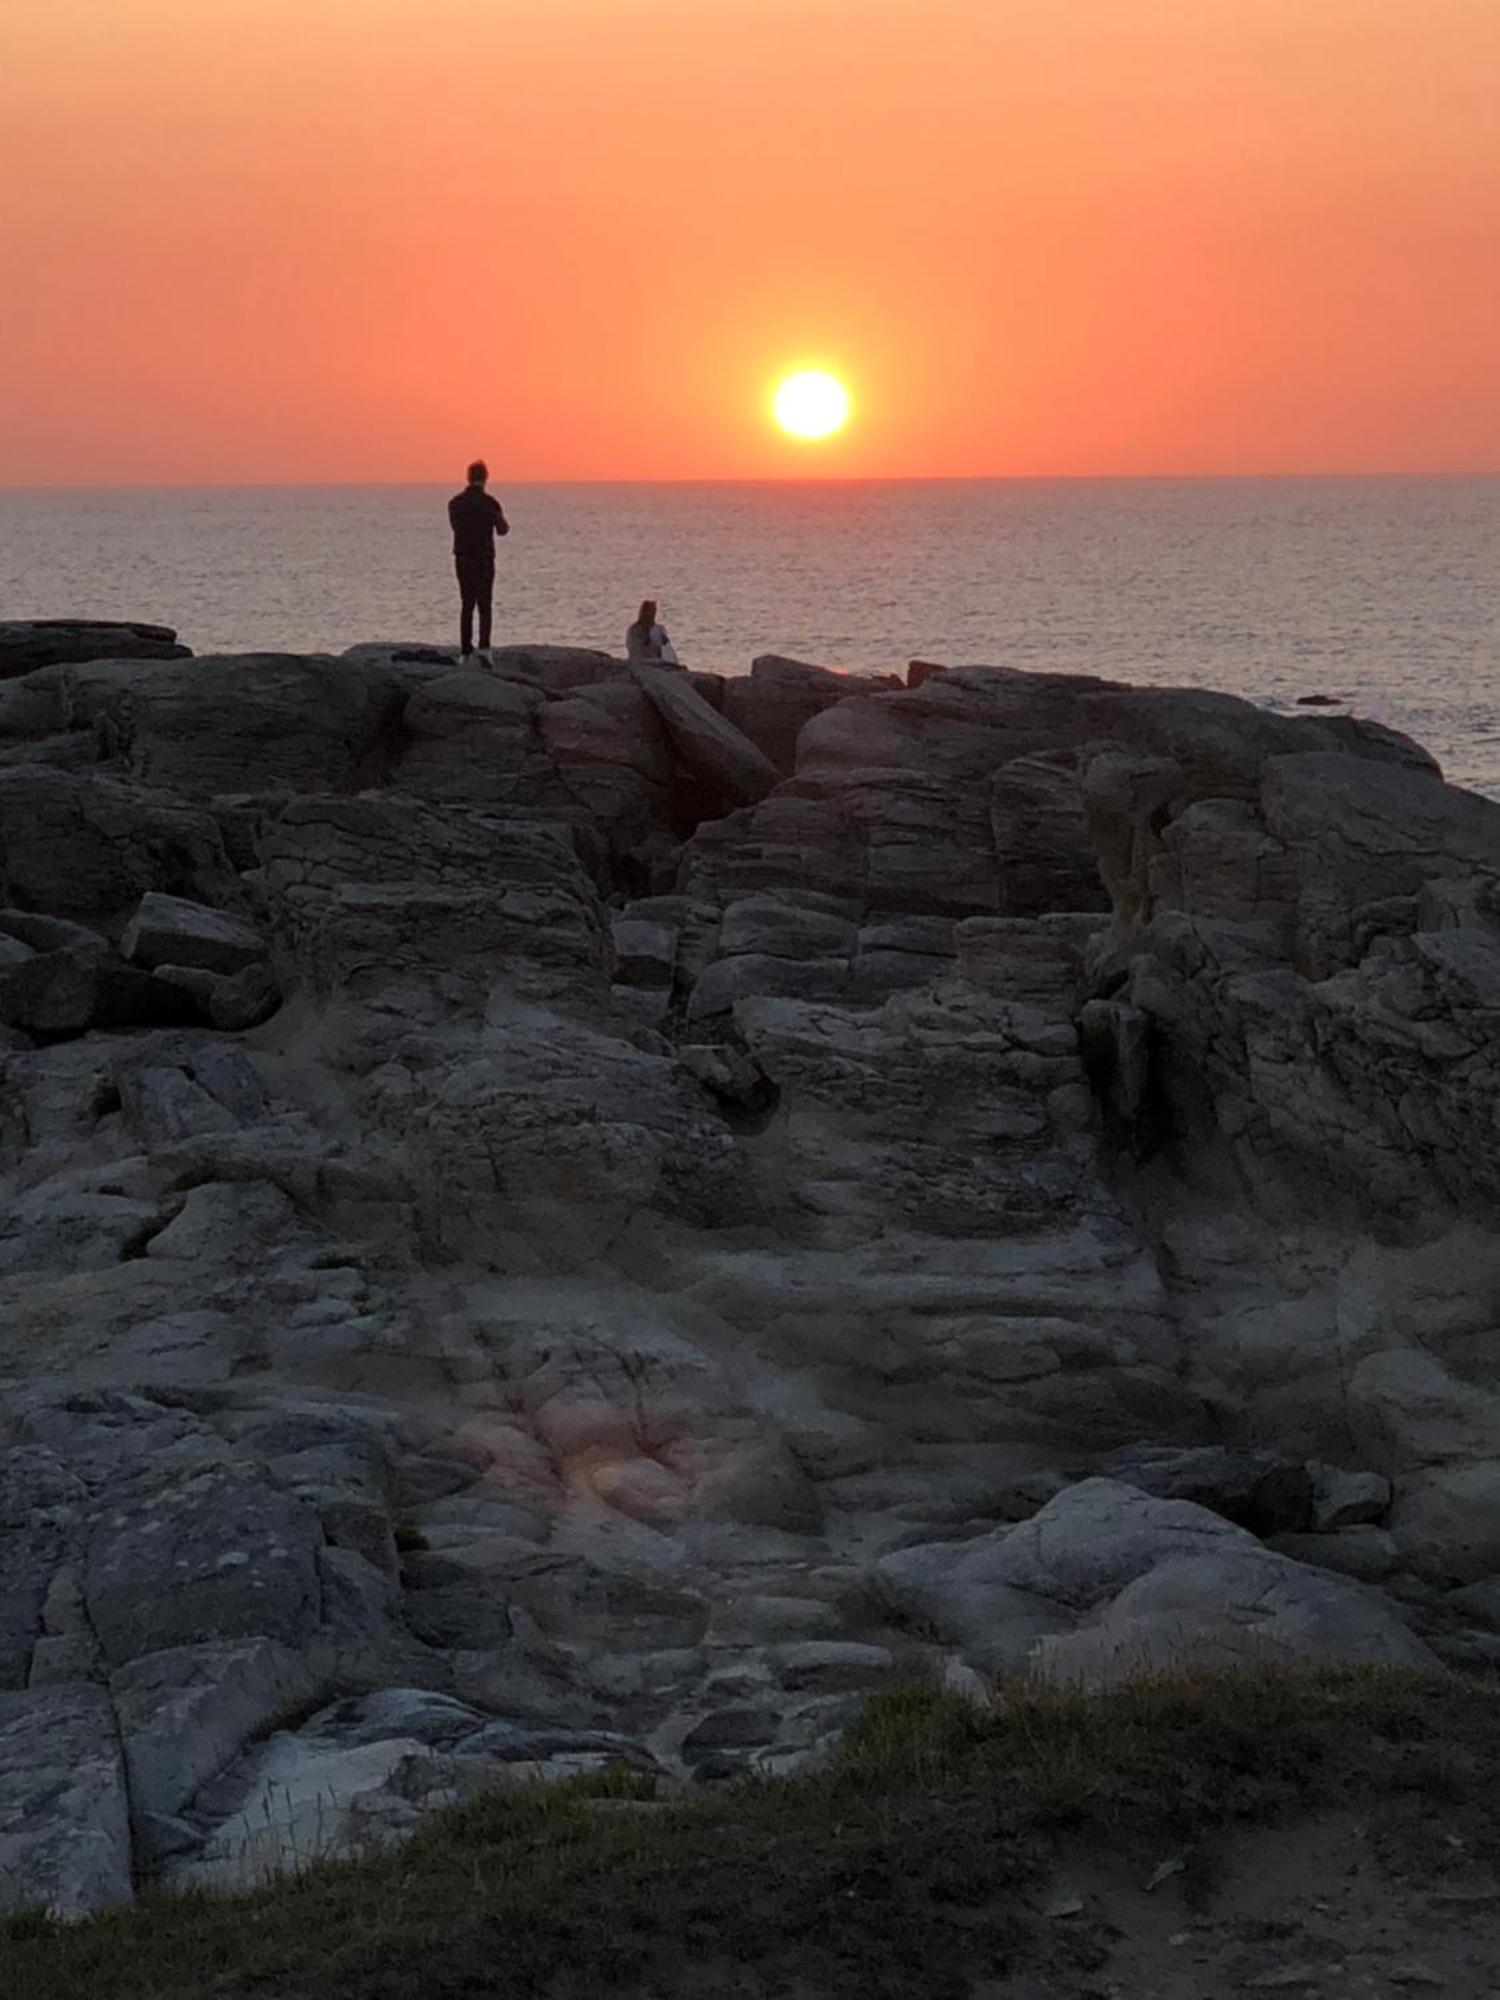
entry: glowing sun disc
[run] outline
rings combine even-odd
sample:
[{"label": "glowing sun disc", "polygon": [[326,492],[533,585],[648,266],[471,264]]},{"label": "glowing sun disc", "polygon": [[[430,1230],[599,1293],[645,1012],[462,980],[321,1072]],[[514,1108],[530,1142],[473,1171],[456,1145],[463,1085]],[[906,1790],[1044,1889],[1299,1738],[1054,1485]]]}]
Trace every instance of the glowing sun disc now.
[{"label": "glowing sun disc", "polygon": [[801,440],[816,440],[830,436],[842,428],[848,419],[850,406],[847,391],[835,377],[820,370],[805,370],[792,375],[781,382],[774,395],[773,408],[776,420],[783,430]]}]

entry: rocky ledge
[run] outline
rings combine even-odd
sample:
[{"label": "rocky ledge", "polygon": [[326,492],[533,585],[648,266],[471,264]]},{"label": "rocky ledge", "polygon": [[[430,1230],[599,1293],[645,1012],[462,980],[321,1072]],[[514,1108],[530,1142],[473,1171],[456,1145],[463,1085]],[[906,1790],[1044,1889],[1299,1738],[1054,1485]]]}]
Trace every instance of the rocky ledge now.
[{"label": "rocky ledge", "polygon": [[1350,717],[1277,718],[1229,697],[993,669],[914,669],[911,687],[763,657],[746,677],[671,674],[554,646],[509,649],[480,671],[431,646],[361,645],[342,656],[183,657],[159,627],[156,658],[69,626],[78,643],[0,684],[0,1902],[75,1912],[166,1882],[240,1881],[322,1847],[390,1837],[472,1787],[621,1759],[687,1784],[815,1761],[874,1687],[919,1672],[970,1690],[1013,1670],[1102,1684],[1147,1663],[1322,1659],[1488,1668],[1500,1657],[1499,806],[1450,788],[1415,744]]}]

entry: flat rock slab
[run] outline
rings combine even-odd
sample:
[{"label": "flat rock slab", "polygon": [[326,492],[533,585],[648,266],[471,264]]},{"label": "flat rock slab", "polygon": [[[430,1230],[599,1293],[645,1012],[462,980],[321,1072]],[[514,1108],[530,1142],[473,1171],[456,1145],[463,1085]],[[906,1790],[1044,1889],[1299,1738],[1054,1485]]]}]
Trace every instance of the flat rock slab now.
[{"label": "flat rock slab", "polygon": [[125,932],[122,947],[126,956],[152,969],[166,964],[232,975],[267,956],[265,942],[255,927],[232,915],[183,898],[153,891],[144,894]]},{"label": "flat rock slab", "polygon": [[44,620],[0,623],[0,679],[16,677],[42,667],[104,659],[181,659],[191,657],[191,649],[178,643],[173,628],[129,621]]},{"label": "flat rock slab", "polygon": [[749,805],[763,799],[782,782],[782,774],[760,749],[705,701],[685,675],[635,663],[630,670],[661,721],[673,749],[683,764],[696,776],[722,792],[737,805]]}]

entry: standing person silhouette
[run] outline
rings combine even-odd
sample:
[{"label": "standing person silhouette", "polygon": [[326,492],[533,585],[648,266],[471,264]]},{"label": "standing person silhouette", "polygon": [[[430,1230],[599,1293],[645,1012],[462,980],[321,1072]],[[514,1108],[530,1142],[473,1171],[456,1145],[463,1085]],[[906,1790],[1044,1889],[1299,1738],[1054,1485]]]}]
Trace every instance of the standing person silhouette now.
[{"label": "standing person silhouette", "polygon": [[448,502],[448,514],[453,533],[454,560],[461,596],[460,640],[463,659],[472,656],[474,613],[478,612],[480,654],[487,656],[491,645],[495,550],[495,537],[509,534],[509,525],[499,503],[485,491],[489,468],[481,459],[468,466],[466,487]]}]

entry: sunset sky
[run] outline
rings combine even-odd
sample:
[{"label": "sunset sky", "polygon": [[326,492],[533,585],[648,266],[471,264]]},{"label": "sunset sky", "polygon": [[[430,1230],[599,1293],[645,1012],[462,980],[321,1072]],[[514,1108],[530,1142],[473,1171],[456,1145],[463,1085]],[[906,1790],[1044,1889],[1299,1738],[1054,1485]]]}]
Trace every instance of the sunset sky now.
[{"label": "sunset sky", "polygon": [[[503,479],[1500,469],[1500,0],[0,0],[0,483],[450,479],[480,450]],[[831,367],[854,397],[855,421],[835,440],[794,444],[768,422],[770,388],[797,365]]]}]

